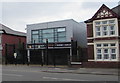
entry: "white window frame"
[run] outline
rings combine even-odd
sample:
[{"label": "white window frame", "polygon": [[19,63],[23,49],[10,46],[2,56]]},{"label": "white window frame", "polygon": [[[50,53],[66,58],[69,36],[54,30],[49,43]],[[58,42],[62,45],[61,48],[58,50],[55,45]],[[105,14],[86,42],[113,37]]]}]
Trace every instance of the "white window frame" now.
[{"label": "white window frame", "polygon": [[[118,41],[114,41],[112,40],[110,41],[102,41],[96,42],[95,40],[94,45],[94,60],[97,61],[119,61],[119,45]],[[111,54],[110,49],[111,49],[114,48],[116,49],[116,59],[111,59],[111,56],[112,52]],[[103,49],[106,49],[104,48],[108,49],[109,53],[109,59],[105,59],[103,58],[104,56]],[[97,59],[97,49],[102,49],[101,53],[102,51],[102,59]],[[109,45],[113,43],[114,44],[115,42],[116,46],[111,46]],[[100,47],[95,46],[98,44],[101,44],[102,46]],[[103,47],[103,45],[104,44],[108,44],[108,48],[107,46],[105,47]]]},{"label": "white window frame", "polygon": [[[97,31],[96,29],[96,34],[97,36],[101,36],[101,28],[99,26],[100,31]],[[100,33],[100,35],[97,35],[97,33]],[[98,26],[97,27],[98,29]],[[95,26],[95,28],[96,28],[96,27]]]},{"label": "white window frame", "polygon": [[[103,27],[105,26],[102,26],[102,31],[101,32],[102,36],[108,36],[109,34],[108,26],[105,25],[106,29],[105,31]],[[106,34],[108,35],[104,35],[104,32],[108,33]]]},{"label": "white window frame", "polygon": [[115,32],[115,25],[110,25],[113,26],[114,26],[114,30],[110,30],[109,29],[109,34],[112,34],[110,32],[113,31]]},{"label": "white window frame", "polygon": [[[95,20],[93,22],[93,34],[94,38],[105,37],[109,37],[118,36],[118,19],[116,18],[113,18],[109,19]],[[110,25],[114,25],[115,26],[114,31],[115,29],[115,34],[114,35],[110,35],[110,31],[111,31],[109,27]],[[97,36],[96,31],[96,26],[100,26],[101,27],[100,31],[101,29],[101,36]],[[108,35],[103,35],[103,30],[102,26],[107,26],[108,30]],[[107,24],[102,24],[102,21],[107,21]],[[114,23],[109,23],[110,20],[114,20]],[[96,25],[96,22],[100,22],[100,25]]]}]

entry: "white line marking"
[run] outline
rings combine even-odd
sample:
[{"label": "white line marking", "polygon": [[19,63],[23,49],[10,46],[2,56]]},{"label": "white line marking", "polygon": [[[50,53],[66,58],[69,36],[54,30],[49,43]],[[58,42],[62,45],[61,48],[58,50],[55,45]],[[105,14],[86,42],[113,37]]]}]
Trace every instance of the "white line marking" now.
[{"label": "white line marking", "polygon": [[23,75],[11,74],[3,74],[1,75],[13,76],[19,76],[19,77],[23,76]]},{"label": "white line marking", "polygon": [[64,80],[68,80],[69,81],[74,79],[62,79]]},{"label": "white line marking", "polygon": [[48,77],[43,77],[43,79],[49,79],[60,80],[73,81],[88,81],[86,80],[74,79],[61,78]]},{"label": "white line marking", "polygon": [[41,71],[31,70],[13,70],[5,69],[1,71],[7,71],[20,72],[36,72],[37,73]]}]

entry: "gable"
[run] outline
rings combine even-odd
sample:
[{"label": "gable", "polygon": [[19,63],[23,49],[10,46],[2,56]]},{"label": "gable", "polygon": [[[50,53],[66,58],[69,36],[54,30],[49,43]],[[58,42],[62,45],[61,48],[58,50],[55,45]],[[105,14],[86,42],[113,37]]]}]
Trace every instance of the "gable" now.
[{"label": "gable", "polygon": [[92,18],[84,22],[87,22],[85,23],[93,21],[94,20],[104,19],[109,18],[118,18],[119,17],[115,12],[110,9],[105,5],[103,4],[100,8],[94,15]]},{"label": "gable", "polygon": [[98,13],[95,18],[100,18],[111,17],[115,15],[110,11],[106,9],[104,9]]},{"label": "gable", "polygon": [[103,4],[101,7],[95,14],[92,18],[95,19],[100,19],[103,18],[101,19],[106,18],[110,18],[117,17],[119,16],[105,5]]}]

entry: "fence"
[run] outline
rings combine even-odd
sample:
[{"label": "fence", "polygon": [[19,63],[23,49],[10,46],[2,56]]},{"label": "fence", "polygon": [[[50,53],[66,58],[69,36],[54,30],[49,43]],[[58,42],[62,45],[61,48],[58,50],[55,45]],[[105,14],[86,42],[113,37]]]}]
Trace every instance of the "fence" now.
[{"label": "fence", "polygon": [[[23,64],[27,63],[27,57],[26,48],[24,47],[26,47],[24,43],[20,44],[5,44],[5,64],[17,64],[15,63],[19,64]],[[15,55],[16,53],[16,57]]]}]

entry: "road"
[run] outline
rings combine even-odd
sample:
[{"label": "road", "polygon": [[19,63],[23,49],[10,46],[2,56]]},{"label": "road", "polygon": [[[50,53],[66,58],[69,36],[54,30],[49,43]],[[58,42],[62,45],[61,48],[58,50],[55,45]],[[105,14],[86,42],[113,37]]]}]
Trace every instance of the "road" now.
[{"label": "road", "polygon": [[42,68],[38,66],[34,67],[36,66],[32,67],[34,66],[16,66],[12,65],[14,66],[3,66],[2,69],[2,81],[118,81],[118,76],[114,75],[100,75],[86,74],[82,74],[66,73],[54,73],[40,71],[42,70],[46,70],[49,68]]}]

